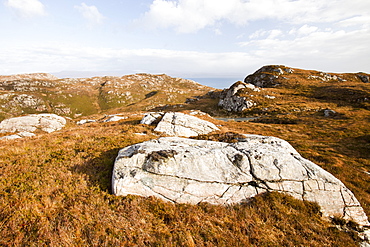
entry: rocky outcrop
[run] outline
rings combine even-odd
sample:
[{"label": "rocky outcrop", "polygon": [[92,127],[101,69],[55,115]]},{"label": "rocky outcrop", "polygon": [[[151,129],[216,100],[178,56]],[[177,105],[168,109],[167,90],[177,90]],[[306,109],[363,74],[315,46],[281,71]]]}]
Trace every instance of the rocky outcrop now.
[{"label": "rocky outcrop", "polygon": [[166,113],[162,112],[148,112],[150,113],[146,113],[142,119],[140,123],[141,124],[151,125],[151,124],[155,123],[155,122],[160,120],[164,115]]},{"label": "rocky outcrop", "polygon": [[363,82],[365,83],[369,83],[370,81],[369,76],[365,74],[357,74],[358,78]]},{"label": "rocky outcrop", "polygon": [[315,83],[317,82],[322,83],[338,82],[338,83],[350,81],[351,82],[360,82],[369,83],[370,79],[369,75],[365,73],[328,73],[320,71],[308,70],[287,67],[283,65],[267,65],[262,67],[252,74],[248,75],[244,80],[245,83],[249,83],[261,88],[270,88],[287,85],[289,84],[294,85],[304,82]]},{"label": "rocky outcrop", "polygon": [[258,194],[270,191],[275,191],[289,194],[300,199],[317,202],[320,206],[324,216],[342,216],[347,219],[351,219],[361,225],[369,225],[367,217],[359,203],[351,191],[339,180],[315,164],[305,159],[287,142],[278,138],[253,135],[245,135],[245,138],[241,139],[236,143],[229,143],[171,137],[160,138],[130,146],[120,150],[115,162],[112,179],[113,194],[124,196],[130,194],[145,196],[154,196],[170,202],[196,204],[202,202],[207,202],[215,204],[230,204],[243,202]]},{"label": "rocky outcrop", "polygon": [[10,81],[27,79],[38,80],[58,80],[59,78],[51,74],[47,73],[32,73],[28,74],[19,74],[4,76],[0,76],[0,81]]},{"label": "rocky outcrop", "polygon": [[223,91],[220,95],[220,99],[218,105],[219,106],[228,111],[233,112],[241,112],[247,109],[251,108],[257,104],[251,99],[251,97],[246,96],[245,91],[247,89],[257,92],[261,90],[260,89],[251,84],[244,83],[239,81],[239,82],[234,83],[230,88]]},{"label": "rocky outcrop", "polygon": [[36,130],[40,130],[49,133],[62,129],[66,123],[66,119],[57,115],[53,114],[33,114],[25,116],[12,118],[3,120],[0,124],[0,133],[10,133],[35,132]]},{"label": "rocky outcrop", "polygon": [[324,109],[323,112],[325,117],[333,117],[339,114],[335,111],[330,109]]},{"label": "rocky outcrop", "polygon": [[157,113],[149,113],[145,115],[141,121],[142,124],[150,124],[158,122],[157,126],[154,130],[165,134],[171,136],[178,136],[187,137],[196,136],[209,133],[220,129],[212,123],[187,114],[176,112],[171,112],[163,113],[159,112]]},{"label": "rocky outcrop", "polygon": [[277,79],[282,75],[286,74],[290,74],[294,72],[295,71],[291,68],[280,65],[266,65],[268,66],[264,66],[252,74],[247,76],[244,80],[245,83],[252,84],[258,87],[264,88],[271,87],[275,87],[279,85],[279,82],[275,79]]}]

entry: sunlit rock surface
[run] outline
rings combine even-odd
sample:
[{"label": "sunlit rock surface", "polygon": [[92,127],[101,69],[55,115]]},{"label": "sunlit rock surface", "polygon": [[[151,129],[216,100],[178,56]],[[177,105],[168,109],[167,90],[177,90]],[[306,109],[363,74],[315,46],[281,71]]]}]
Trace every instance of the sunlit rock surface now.
[{"label": "sunlit rock surface", "polygon": [[115,162],[112,180],[113,193],[117,195],[126,195],[131,194],[143,196],[155,196],[171,202],[196,204],[202,202],[207,202],[215,204],[230,204],[243,202],[258,194],[270,191],[276,191],[289,194],[299,199],[314,201],[320,205],[324,216],[342,216],[347,219],[351,219],[362,225],[369,224],[367,217],[359,203],[350,190],[345,187],[343,183],[332,175],[313,163],[305,159],[287,142],[278,138],[254,135],[246,135],[244,139],[236,143],[229,143],[188,139],[176,137],[166,137],[137,144],[120,150]]}]

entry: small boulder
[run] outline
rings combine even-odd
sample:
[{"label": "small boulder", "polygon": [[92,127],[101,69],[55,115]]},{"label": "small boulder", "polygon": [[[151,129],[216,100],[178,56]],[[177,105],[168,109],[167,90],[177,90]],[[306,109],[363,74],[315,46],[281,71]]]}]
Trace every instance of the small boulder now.
[{"label": "small boulder", "polygon": [[49,133],[62,129],[66,123],[66,119],[60,116],[53,114],[33,114],[25,116],[12,118],[3,120],[0,124],[0,133],[6,133],[29,132],[33,132],[39,130]]},{"label": "small boulder", "polygon": [[160,119],[165,113],[163,112],[149,112],[151,113],[146,113],[142,119],[140,123],[141,124],[151,125],[152,124]]},{"label": "small boulder", "polygon": [[333,117],[337,115],[338,113],[336,111],[329,109],[325,109],[323,112],[325,117]]},{"label": "small boulder", "polygon": [[117,115],[108,115],[110,116],[106,116],[108,117],[102,121],[106,123],[112,122],[116,122],[122,120],[127,119],[127,117],[125,117]]},{"label": "small boulder", "polygon": [[84,119],[77,122],[78,125],[83,125],[84,124],[96,122],[96,120],[88,119]]},{"label": "small boulder", "polygon": [[200,119],[194,116],[188,115],[183,113],[175,112],[169,112],[164,114],[162,118],[157,125],[157,127],[153,130],[164,133],[170,136],[178,136],[187,137],[196,136],[209,133],[220,129],[214,125],[214,124],[205,120]]},{"label": "small boulder", "polygon": [[14,134],[16,135],[11,135],[0,137],[0,140],[13,140],[23,138],[21,136]]}]

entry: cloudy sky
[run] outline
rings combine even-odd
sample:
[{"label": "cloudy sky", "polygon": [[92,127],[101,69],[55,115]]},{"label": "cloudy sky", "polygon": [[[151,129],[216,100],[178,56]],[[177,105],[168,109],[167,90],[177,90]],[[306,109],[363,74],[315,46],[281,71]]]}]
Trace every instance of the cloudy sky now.
[{"label": "cloudy sky", "polygon": [[294,67],[332,72],[370,72],[370,0],[134,0],[83,0],[0,0],[0,74],[44,72],[57,73],[66,77],[101,75],[105,74],[120,75],[142,72],[151,73],[163,73],[184,78],[206,77],[242,78],[266,64],[281,64]]}]

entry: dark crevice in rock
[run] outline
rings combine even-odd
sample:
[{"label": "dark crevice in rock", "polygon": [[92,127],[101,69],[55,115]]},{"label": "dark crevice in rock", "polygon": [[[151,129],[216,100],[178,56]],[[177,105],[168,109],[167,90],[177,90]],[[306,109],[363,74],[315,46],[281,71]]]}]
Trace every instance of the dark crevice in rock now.
[{"label": "dark crevice in rock", "polygon": [[167,197],[162,194],[155,191],[150,187],[144,184],[142,185],[144,186],[150,190],[154,193],[158,195],[166,200],[167,200],[173,203],[175,203],[177,202]]}]

